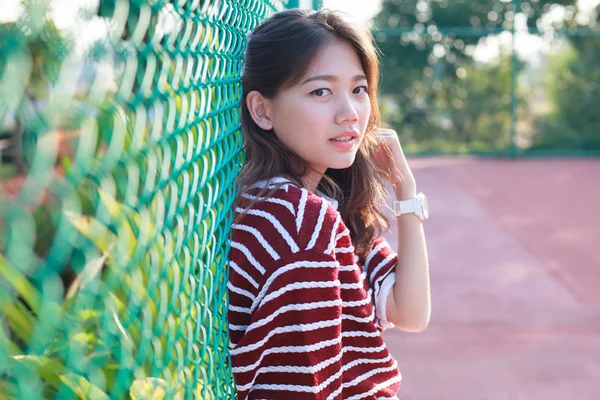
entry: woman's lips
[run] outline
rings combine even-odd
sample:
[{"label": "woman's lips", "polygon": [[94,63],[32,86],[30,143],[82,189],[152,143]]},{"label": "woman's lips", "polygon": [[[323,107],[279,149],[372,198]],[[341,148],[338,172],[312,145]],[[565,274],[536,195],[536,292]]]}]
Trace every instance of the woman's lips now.
[{"label": "woman's lips", "polygon": [[330,139],[329,142],[333,145],[341,149],[347,150],[352,148],[355,144],[356,138],[352,138],[348,140],[338,140]]}]

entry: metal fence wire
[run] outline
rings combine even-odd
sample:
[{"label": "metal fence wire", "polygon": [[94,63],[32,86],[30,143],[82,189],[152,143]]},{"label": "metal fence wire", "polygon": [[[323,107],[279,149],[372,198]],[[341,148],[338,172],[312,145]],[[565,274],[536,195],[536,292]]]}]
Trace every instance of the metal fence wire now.
[{"label": "metal fence wire", "polygon": [[600,121],[597,111],[600,105],[600,3],[596,0],[485,0],[453,1],[443,0],[403,1],[391,0],[381,2],[382,9],[374,17],[373,35],[382,55],[382,83],[379,94],[383,121],[398,131],[407,155],[466,155],[520,158],[545,157],[600,157]]},{"label": "metal fence wire", "polygon": [[[268,16],[287,7],[321,7],[321,0],[37,0],[0,1],[0,399],[230,399],[236,395],[229,357],[227,263],[236,177],[244,162],[240,116],[242,58],[247,33]],[[418,133],[419,144],[408,153],[439,154],[469,153],[532,157],[569,144],[577,155],[591,155],[598,138],[594,60],[586,61],[587,75],[580,76],[565,68],[556,93],[571,93],[579,108],[564,107],[563,113],[531,118],[520,93],[514,19],[502,27],[446,26],[398,26],[397,15],[382,14],[373,35],[383,54],[384,79],[411,77],[406,68],[413,68],[423,87],[417,94],[411,80],[407,91],[400,92],[402,80],[381,92],[395,99],[401,110],[387,116],[401,134]],[[404,57],[425,46],[447,43],[449,50],[470,39],[502,34],[512,33],[512,47],[504,73],[472,70],[474,77],[495,85],[470,86],[455,76],[446,86],[438,75],[446,64],[429,65],[429,58],[411,67]],[[482,122],[462,151],[425,145],[441,138],[456,142],[470,130],[456,124],[467,119],[455,103],[469,100],[475,109],[490,102],[484,95],[491,86],[497,106],[475,113]],[[569,40],[580,53],[591,57],[600,40],[598,25],[589,29],[571,29],[554,34]],[[534,121],[542,132],[560,132],[531,152],[518,147],[521,133],[531,131]],[[420,108],[414,123],[407,116],[415,100],[427,99],[432,105]],[[522,9],[520,0],[497,2],[509,12]],[[382,2],[383,7],[405,7],[404,2]],[[19,4],[11,18],[5,4]],[[590,121],[584,129],[577,126],[584,116]],[[546,35],[533,27],[526,27],[530,34]],[[394,53],[401,62],[393,66]],[[428,67],[433,72],[423,80]]]},{"label": "metal fence wire", "polygon": [[0,398],[28,399],[154,399],[171,398],[220,399],[236,397],[228,352],[229,339],[227,323],[228,237],[236,188],[234,180],[244,161],[239,113],[243,51],[247,33],[266,17],[284,8],[285,2],[277,0],[115,0],[64,2],[23,1],[19,16],[0,27]]}]

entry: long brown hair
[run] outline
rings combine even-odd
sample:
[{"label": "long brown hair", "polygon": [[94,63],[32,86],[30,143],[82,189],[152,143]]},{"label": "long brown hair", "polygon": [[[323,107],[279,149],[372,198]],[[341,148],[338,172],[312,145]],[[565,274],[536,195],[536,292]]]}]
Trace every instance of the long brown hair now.
[{"label": "long brown hair", "polygon": [[[371,112],[364,138],[357,152],[355,160],[348,169],[328,169],[318,187],[320,191],[338,200],[341,217],[349,229],[355,253],[363,261],[370,251],[375,237],[389,228],[389,222],[378,208],[384,202],[384,190],[372,160],[372,154],[376,144],[374,134],[381,121],[377,98],[379,79],[379,67],[376,50],[369,32],[351,25],[340,12],[322,9],[318,11],[291,9],[275,14],[261,24],[249,35],[244,58],[243,81],[243,98],[241,104],[241,121],[244,134],[244,147],[247,161],[238,179],[240,192],[254,183],[280,176],[285,177],[302,187],[302,178],[310,168],[308,163],[277,139],[273,132],[263,130],[254,122],[246,105],[247,95],[254,89],[266,98],[273,99],[281,89],[288,88],[299,82],[320,50],[334,39],[344,40],[352,46],[359,57],[368,82],[368,92],[371,104]],[[269,197],[273,192],[265,188],[259,197]],[[243,217],[243,213],[238,216],[238,221]]]}]

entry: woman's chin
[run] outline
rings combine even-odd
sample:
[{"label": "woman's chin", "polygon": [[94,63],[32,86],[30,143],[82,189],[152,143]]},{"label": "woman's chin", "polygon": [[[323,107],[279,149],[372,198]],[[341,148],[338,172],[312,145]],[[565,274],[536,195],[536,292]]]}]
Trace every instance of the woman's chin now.
[{"label": "woman's chin", "polygon": [[328,168],[337,169],[342,169],[349,168],[353,163],[355,159],[355,155],[350,156],[352,157],[341,158],[333,160],[328,160],[330,161],[328,164]]}]

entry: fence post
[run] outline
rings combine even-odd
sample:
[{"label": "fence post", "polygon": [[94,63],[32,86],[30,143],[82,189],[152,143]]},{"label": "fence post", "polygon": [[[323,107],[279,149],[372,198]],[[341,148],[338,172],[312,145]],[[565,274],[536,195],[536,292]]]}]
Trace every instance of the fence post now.
[{"label": "fence post", "polygon": [[515,19],[517,13],[520,8],[520,0],[513,0],[514,9],[514,15],[511,28],[512,38],[511,66],[510,69],[511,73],[510,92],[511,99],[510,108],[511,119],[510,126],[510,143],[509,154],[511,158],[516,158],[516,126],[518,118],[517,111],[517,90],[518,68],[518,56],[516,50],[516,28],[515,24],[516,18]]}]

